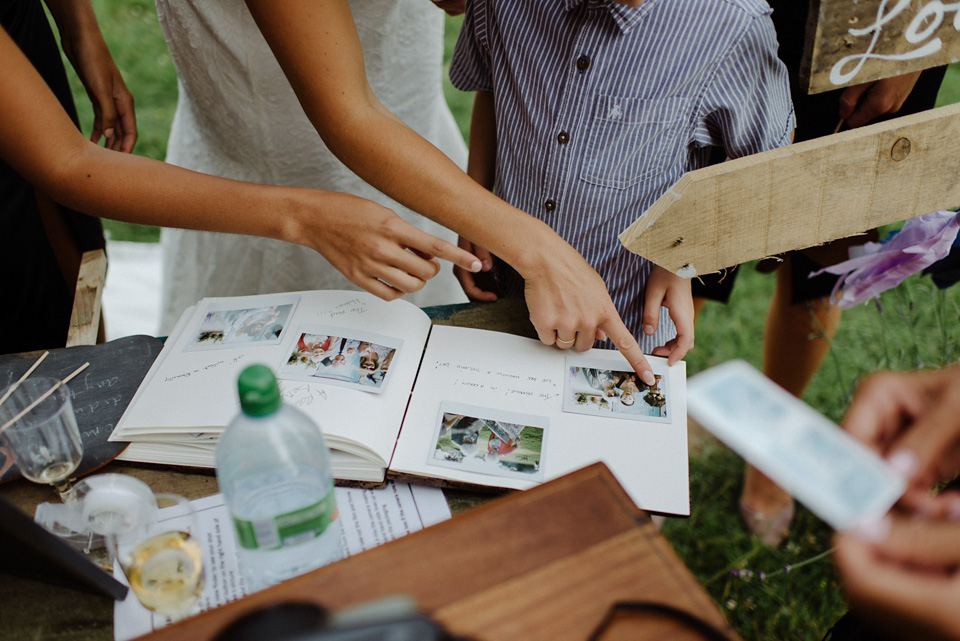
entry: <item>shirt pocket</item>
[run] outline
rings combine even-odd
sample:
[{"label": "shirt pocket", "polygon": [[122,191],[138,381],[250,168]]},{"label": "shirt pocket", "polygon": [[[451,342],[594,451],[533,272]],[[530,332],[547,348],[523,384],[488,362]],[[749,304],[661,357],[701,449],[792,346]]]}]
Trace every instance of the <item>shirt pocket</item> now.
[{"label": "shirt pocket", "polygon": [[581,171],[581,179],[592,184],[621,189],[629,188],[642,180],[656,176],[682,157],[680,141],[691,98],[642,99],[602,95],[597,97],[590,126],[590,134]]}]

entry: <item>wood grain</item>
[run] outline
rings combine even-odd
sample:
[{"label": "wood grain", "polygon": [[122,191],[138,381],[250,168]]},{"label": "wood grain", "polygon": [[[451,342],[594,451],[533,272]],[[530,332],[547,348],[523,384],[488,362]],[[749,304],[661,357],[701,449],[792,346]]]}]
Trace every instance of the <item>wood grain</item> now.
[{"label": "wood grain", "polygon": [[81,261],[67,339],[66,346],[89,345],[96,344],[100,325],[102,295],[106,272],[106,256],[102,249],[84,252]]},{"label": "wood grain", "polygon": [[[935,0],[916,0],[900,7],[900,3],[893,0],[811,0],[806,45],[800,72],[800,84],[809,93],[816,93],[951,63],[960,59],[960,33],[954,26],[955,11],[941,11],[943,5]],[[835,83],[830,80],[831,71],[838,62],[849,56],[870,53],[859,71],[846,82]],[[899,57],[914,55],[926,46],[932,49],[936,40],[941,41],[937,50],[915,58],[895,59]],[[858,61],[852,58],[839,69],[852,74]],[[878,35],[872,29],[867,33],[859,33],[877,24],[879,18],[881,22]]]},{"label": "wood grain", "polygon": [[960,103],[800,143],[689,172],[619,237],[627,249],[675,273],[692,276],[714,272],[726,267],[863,233],[873,228],[960,205],[960,155],[955,152],[960,133]]}]

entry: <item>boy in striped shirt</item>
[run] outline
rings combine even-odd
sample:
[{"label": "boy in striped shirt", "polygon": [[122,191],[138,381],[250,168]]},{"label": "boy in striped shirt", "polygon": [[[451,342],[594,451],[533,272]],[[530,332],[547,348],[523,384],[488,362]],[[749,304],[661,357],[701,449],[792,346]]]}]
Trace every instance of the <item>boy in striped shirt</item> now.
[{"label": "boy in striped shirt", "polygon": [[[777,44],[768,6],[761,0],[470,0],[451,66],[451,80],[458,89],[477,91],[470,136],[469,174],[506,201],[549,224],[599,272],[625,324],[646,352],[668,357],[672,365],[693,346],[693,309],[689,282],[624,249],[616,237],[687,171],[707,165],[712,147],[721,147],[731,159],[789,144],[795,123],[786,70],[777,57]],[[509,266],[461,238],[461,245],[473,250],[495,274],[495,285],[480,287],[472,274],[458,269],[466,294],[477,301],[522,294],[524,282]],[[586,349],[594,336],[557,337],[557,342]]]}]

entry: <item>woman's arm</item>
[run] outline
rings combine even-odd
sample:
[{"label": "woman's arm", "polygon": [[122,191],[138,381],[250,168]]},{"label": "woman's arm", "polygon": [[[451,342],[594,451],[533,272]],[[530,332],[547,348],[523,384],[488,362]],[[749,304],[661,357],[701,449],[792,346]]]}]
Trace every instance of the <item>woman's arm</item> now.
[{"label": "woman's arm", "polygon": [[38,73],[4,30],[0,30],[0,100],[3,116],[0,120],[0,156],[26,179],[61,204],[89,214],[136,223],[262,236],[297,243],[318,251],[355,284],[387,300],[418,289],[440,269],[434,256],[451,260],[464,268],[479,267],[479,262],[467,252],[410,226],[388,209],[361,198],[334,192],[255,185],[201,174],[156,161],[99,147],[81,135]]},{"label": "woman's arm", "polygon": [[390,113],[377,100],[367,82],[359,38],[346,0],[283,0],[246,0],[248,7],[296,93],[306,113],[331,151],[360,177],[408,207],[444,225],[510,263],[526,281],[525,294],[532,321],[542,342],[553,345],[559,336],[565,339],[576,338],[578,350],[592,345],[595,336],[606,333],[639,373],[651,371],[636,341],[623,324],[599,276],[580,255],[545,224],[502,201],[464,174],[452,161]]},{"label": "woman's arm", "polygon": [[105,146],[113,150],[129,152],[133,149],[137,136],[133,97],[127,88],[103,38],[90,0],[44,0],[56,22],[60,33],[63,50],[84,86],[92,104],[94,117],[91,140],[97,143],[102,135],[105,139]]}]

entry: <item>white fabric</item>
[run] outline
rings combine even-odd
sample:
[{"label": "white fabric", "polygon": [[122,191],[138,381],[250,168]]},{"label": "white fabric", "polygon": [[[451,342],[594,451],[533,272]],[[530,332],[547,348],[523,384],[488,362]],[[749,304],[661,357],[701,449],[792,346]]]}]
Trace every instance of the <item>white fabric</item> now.
[{"label": "white fabric", "polygon": [[[171,131],[167,159],[172,164],[207,173],[252,182],[343,191],[368,198],[390,208],[421,229],[455,242],[453,233],[399,205],[358,178],[329,152],[309,120],[242,0],[157,0],[158,14],[179,75],[179,100]],[[464,168],[467,150],[441,92],[444,13],[425,0],[358,0],[350,2],[362,44],[368,81],[379,99],[391,111]],[[183,309],[205,296],[226,296],[314,289],[357,289],[319,254],[305,247],[275,240],[227,234],[164,229],[162,235],[164,261],[161,333],[170,330]],[[420,306],[467,301],[446,263],[442,272],[408,300]]]}]

